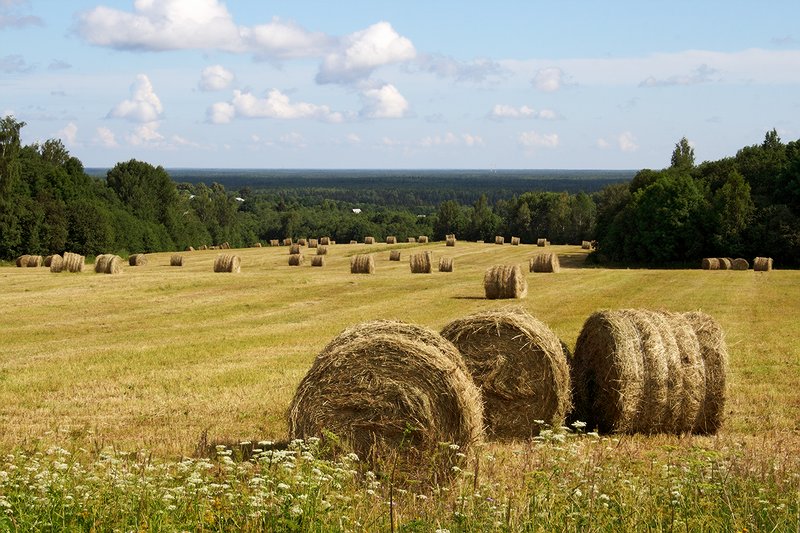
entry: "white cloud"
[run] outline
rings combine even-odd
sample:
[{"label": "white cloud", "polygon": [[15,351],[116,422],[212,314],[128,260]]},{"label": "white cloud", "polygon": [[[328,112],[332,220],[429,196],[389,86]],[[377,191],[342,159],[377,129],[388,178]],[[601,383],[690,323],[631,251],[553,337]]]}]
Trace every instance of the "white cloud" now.
[{"label": "white cloud", "polygon": [[131,98],[122,101],[109,112],[108,116],[119,118],[123,118],[135,122],[148,123],[158,120],[163,110],[159,97],[155,94],[153,87],[148,77],[143,74],[139,74],[131,87]]},{"label": "white cloud", "polygon": [[111,130],[105,127],[97,127],[96,130],[96,135],[95,142],[100,145],[106,148],[114,148],[119,146],[114,134]]},{"label": "white cloud", "polygon": [[687,75],[672,75],[666,78],[658,79],[652,76],[648,77],[639,84],[640,87],[649,87],[685,86],[711,82],[716,80],[717,70],[712,68],[705,64],[702,64]]},{"label": "white cloud", "polygon": [[307,142],[304,136],[297,132],[289,132],[291,133],[284,134],[280,136],[279,141],[282,145],[297,148],[303,148],[307,147]]},{"label": "white cloud", "polygon": [[322,64],[316,78],[318,83],[347,83],[368,77],[377,67],[411,60],[417,55],[413,43],[408,39],[399,35],[388,22],[379,22],[363,30],[355,32],[341,39],[341,44],[338,50],[327,55]]},{"label": "white cloud", "polygon": [[360,136],[354,133],[351,133],[346,136],[346,141],[351,144],[359,144],[363,141],[362,140]]},{"label": "white cloud", "polygon": [[69,122],[66,126],[57,132],[57,137],[64,140],[66,145],[75,145],[77,140],[77,136],[78,128],[73,122]]},{"label": "white cloud", "polygon": [[639,147],[634,136],[629,130],[620,134],[604,138],[598,138],[595,143],[598,148],[606,150],[615,147],[623,152],[635,152]]},{"label": "white cloud", "polygon": [[611,144],[606,139],[602,138],[598,138],[595,143],[598,148],[603,149],[607,149],[611,147]]},{"label": "white cloud", "polygon": [[554,92],[560,89],[562,84],[563,71],[557,67],[540,68],[535,74],[532,81],[534,87],[543,92]]},{"label": "white cloud", "polygon": [[408,112],[410,107],[408,102],[393,84],[385,84],[377,88],[367,89],[362,92],[362,96],[365,102],[365,105],[361,112],[361,115],[368,118],[403,118]]},{"label": "white cloud", "polygon": [[24,73],[32,71],[34,67],[28,64],[22,56],[18,54],[13,54],[0,57],[0,71],[9,74],[20,73]]},{"label": "white cloud", "polygon": [[128,134],[126,138],[129,143],[136,146],[154,144],[160,144],[165,138],[158,132],[159,124],[158,122],[149,122],[137,126],[133,131]]},{"label": "white cloud", "polygon": [[549,109],[537,110],[526,105],[519,107],[520,108],[504,104],[496,104],[489,114],[489,118],[497,120],[508,119],[540,119],[553,120],[557,118],[558,114],[554,111]]},{"label": "white cloud", "polygon": [[251,118],[301,119],[314,119],[329,122],[341,122],[345,119],[341,113],[332,111],[328,106],[301,102],[295,103],[290,101],[289,97],[276,89],[271,89],[265,98],[256,97],[251,93],[234,90],[232,102],[220,102],[213,105],[209,108],[207,115],[210,121],[217,124],[230,122],[234,117]]},{"label": "white cloud", "polygon": [[335,39],[323,33],[317,32],[310,32],[292,22],[285,22],[276,17],[269,23],[248,28],[239,29],[248,48],[260,58],[282,58],[319,57],[335,46]]},{"label": "white cloud", "polygon": [[234,79],[234,73],[222,66],[217,64],[204,68],[201,74],[201,78],[198,85],[202,91],[217,91],[226,89],[230,86]]},{"label": "white cloud", "polygon": [[554,133],[550,134],[543,134],[533,131],[529,131],[523,132],[518,136],[518,143],[523,147],[530,150],[538,148],[550,148],[550,149],[558,147],[560,142],[558,134]]},{"label": "white cloud", "polygon": [[[28,3],[27,1],[7,0],[0,0],[0,29],[7,28],[16,28],[18,29],[30,26],[44,26],[42,19],[36,16],[23,14],[24,9]],[[23,9],[17,9],[14,5],[21,5]]]},{"label": "white cloud", "polygon": [[428,136],[422,139],[419,144],[423,147],[427,148],[439,146],[465,146],[470,147],[477,146],[481,146],[485,144],[482,137],[476,135],[464,133],[458,135],[452,132],[448,132],[443,135]]},{"label": "white cloud", "polygon": [[431,73],[441,77],[449,77],[461,82],[472,82],[479,83],[493,77],[499,77],[504,74],[504,70],[500,63],[490,59],[482,58],[473,60],[468,62],[460,61],[449,56],[426,54],[418,57],[415,62],[415,66],[423,71]]}]

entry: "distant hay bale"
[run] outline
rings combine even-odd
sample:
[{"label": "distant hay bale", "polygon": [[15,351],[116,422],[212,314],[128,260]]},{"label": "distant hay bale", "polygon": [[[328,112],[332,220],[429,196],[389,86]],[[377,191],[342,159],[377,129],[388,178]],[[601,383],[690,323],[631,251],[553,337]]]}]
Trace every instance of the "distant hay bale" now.
[{"label": "distant hay bale", "polygon": [[375,264],[373,254],[359,254],[352,257],[351,258],[350,268],[351,274],[374,274]]},{"label": "distant hay bale", "polygon": [[334,240],[330,240],[329,243],[329,245],[336,245],[336,241]]},{"label": "distant hay bale", "polygon": [[81,255],[69,252],[65,252],[63,258],[63,266],[62,270],[66,270],[73,273],[79,272],[83,272],[85,264],[85,257]]},{"label": "distant hay bale", "polygon": [[292,255],[296,255],[301,253],[301,248],[299,244],[291,244],[289,250],[289,254]]},{"label": "distant hay bale", "polygon": [[442,454],[442,443],[456,444],[460,453],[468,453],[471,447],[482,442],[483,418],[480,394],[455,347],[434,331],[400,322],[374,321],[349,328],[331,341],[317,356],[310,369],[300,383],[287,412],[289,438],[324,437],[331,432],[372,468],[383,465],[388,469],[396,462],[398,472],[417,471],[429,476],[431,470],[450,469],[453,452]]},{"label": "distant hay bale", "polygon": [[329,245],[330,243],[330,238],[328,237],[321,237],[319,240],[319,244],[324,245]]},{"label": "distant hay bale", "polygon": [[520,308],[506,308],[477,313],[454,321],[444,327],[441,334],[458,348],[483,398],[485,424],[489,434],[499,438],[529,438],[538,434],[542,427],[538,420],[556,428],[562,426],[571,405],[570,374],[564,345],[550,328]]},{"label": "distant hay bale", "polygon": [[741,258],[735,258],[732,263],[732,269],[739,271],[748,270],[750,266],[748,260]]},{"label": "distant hay bale", "polygon": [[261,242],[256,242],[252,244],[252,247],[257,248],[261,248],[262,246]]},{"label": "distant hay bale", "polygon": [[220,245],[220,249],[230,249],[231,247],[231,245],[226,241]]},{"label": "distant hay bale", "polygon": [[773,268],[773,259],[764,257],[756,257],[753,262],[753,271],[771,271]]},{"label": "distant hay bale", "polygon": [[325,263],[325,256],[323,255],[316,255],[311,257],[311,266],[314,267],[323,267]]},{"label": "distant hay bale", "polygon": [[300,246],[306,246],[307,244],[307,239],[303,238],[299,238],[297,242]]},{"label": "distant hay bale", "polygon": [[456,238],[455,234],[446,234],[445,237],[446,241],[448,239],[456,239]]},{"label": "distant hay bale", "polygon": [[318,240],[316,239],[309,239],[307,244],[308,248],[317,248],[318,244]]},{"label": "distant hay bale", "polygon": [[407,240],[408,243],[416,243],[416,238],[414,237],[408,237]]},{"label": "distant hay bale", "polygon": [[511,245],[516,246],[520,245],[521,240],[520,237],[516,237],[512,236],[511,241]]},{"label": "distant hay bale", "polygon": [[352,240],[348,243],[352,245],[358,244],[358,241],[356,240]]},{"label": "distant hay bale", "polygon": [[423,236],[425,235],[417,237],[417,241],[418,243],[422,243],[424,244],[429,242],[428,236]]},{"label": "distant hay bale", "polygon": [[145,254],[134,254],[129,257],[129,266],[144,266],[148,263]]},{"label": "distant hay bale", "polygon": [[213,267],[214,272],[233,273],[241,273],[241,260],[238,255],[230,254],[219,254],[215,260]]},{"label": "distant hay bale", "polygon": [[389,260],[392,261],[400,261],[401,259],[401,254],[400,250],[392,250],[390,251]]},{"label": "distant hay bale", "polygon": [[53,255],[48,255],[44,257],[43,264],[44,267],[48,268],[51,266],[51,262],[53,257]]},{"label": "distant hay bale", "polygon": [[94,268],[95,273],[105,273],[107,265],[110,260],[111,254],[100,254],[95,257],[95,261]]},{"label": "distant hay bale", "polygon": [[446,246],[449,247],[454,247],[456,243],[456,241],[455,237],[447,237],[446,240]]},{"label": "distant hay bale", "polygon": [[270,242],[270,246],[274,247],[280,245],[280,241],[277,239],[271,239]]},{"label": "distant hay bale", "polygon": [[51,272],[60,273],[64,268],[64,261],[61,255],[55,255],[49,256],[50,262],[49,267]]},{"label": "distant hay bale", "polygon": [[725,405],[727,396],[728,355],[723,331],[717,322],[707,314],[700,312],[691,312],[683,314],[693,328],[698,340],[704,368],[704,376],[705,392],[693,426],[693,432],[700,434],[715,434],[720,428],[724,420]]},{"label": "distant hay bale", "polygon": [[27,262],[27,267],[32,268],[37,268],[43,266],[44,258],[40,255],[29,255]]},{"label": "distant hay bale", "polygon": [[553,253],[541,253],[536,255],[535,255],[530,259],[529,268],[530,272],[539,273],[558,273],[560,270],[560,263],[557,254]]},{"label": "distant hay bale", "polygon": [[589,250],[590,250],[592,246],[590,241],[584,241],[586,240],[582,241],[582,246],[581,244],[582,249]]},{"label": "distant hay bale", "polygon": [[364,243],[367,244],[374,244],[375,242],[375,238],[371,236],[368,236],[364,238]]},{"label": "distant hay bale", "polygon": [[288,237],[283,239],[283,245],[286,246],[291,246],[293,243],[292,239]]},{"label": "distant hay bale", "polygon": [[[195,248],[192,246],[188,246],[186,250],[187,252],[191,252],[195,251]],[[260,242],[259,245],[260,247]]]},{"label": "distant hay bale", "polygon": [[484,244],[484,240],[477,240],[476,243],[479,244]]},{"label": "distant hay bale", "polygon": [[484,277],[484,282],[485,298],[490,299],[524,298],[527,294],[527,282],[524,276],[521,268],[517,265],[496,265],[486,270]]},{"label": "distant hay bale", "polygon": [[543,238],[539,238],[538,240],[537,238],[537,246],[540,247],[544,247],[548,244],[547,240]]},{"label": "distant hay bale", "polygon": [[732,268],[732,259],[728,258],[717,258],[717,259],[719,263],[719,270],[731,270]]},{"label": "distant hay bale", "polygon": [[397,237],[395,236],[387,236],[386,240],[386,244],[397,244]]},{"label": "distant hay bale", "polygon": [[25,255],[18,256],[15,263],[17,268],[27,268],[28,265],[29,255],[25,254]]},{"label": "distant hay bale", "polygon": [[204,244],[205,245],[203,245],[198,249],[203,250],[208,250],[208,246]]},{"label": "distant hay bale", "polygon": [[326,255],[328,251],[328,247],[323,245],[321,245],[316,247],[316,255],[320,256],[325,255]]},{"label": "distant hay bale", "polygon": [[95,264],[95,273],[112,274],[118,274],[122,272],[122,265],[123,263],[122,258],[114,254],[101,254],[96,257]]},{"label": "distant hay bale", "polygon": [[304,263],[304,258],[303,254],[293,254],[289,255],[288,265],[291,266],[302,266]]},{"label": "distant hay bale", "polygon": [[410,255],[409,261],[411,273],[432,273],[432,256],[431,252],[427,251],[425,252],[418,253]]},{"label": "distant hay bale", "polygon": [[709,366],[706,361],[708,339],[697,334],[698,329],[691,314],[686,314],[636,309],[598,311],[587,319],[576,345],[575,353],[571,361],[574,409],[573,417],[603,432],[640,433],[683,433],[697,431],[697,421],[707,402]]},{"label": "distant hay bale", "polygon": [[183,256],[179,254],[173,254],[170,259],[170,266],[175,267],[182,267],[183,265]]},{"label": "distant hay bale", "polygon": [[701,264],[701,268],[704,270],[720,270],[720,265],[718,258],[703,258]]},{"label": "distant hay bale", "polygon": [[503,245],[505,241],[503,236],[496,236],[495,239],[495,244],[499,245]]},{"label": "distant hay bale", "polygon": [[454,262],[453,258],[449,257],[440,257],[438,268],[439,272],[453,272],[454,266]]}]

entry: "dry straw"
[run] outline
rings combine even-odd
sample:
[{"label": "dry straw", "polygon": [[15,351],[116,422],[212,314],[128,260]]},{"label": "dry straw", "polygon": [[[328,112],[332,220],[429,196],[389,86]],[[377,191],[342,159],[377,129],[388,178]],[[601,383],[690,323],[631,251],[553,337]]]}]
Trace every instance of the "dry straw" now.
[{"label": "dry straw", "polygon": [[203,244],[205,245],[200,246],[199,250],[207,250],[209,249],[207,245]]},{"label": "dry straw", "polygon": [[505,241],[503,236],[496,236],[495,239],[495,244],[502,245],[503,245]]},{"label": "dry straw", "polygon": [[524,298],[527,294],[527,282],[524,276],[521,268],[517,265],[496,265],[486,270],[484,277],[484,285],[485,295],[487,299],[495,299]]},{"label": "dry straw", "polygon": [[324,245],[329,245],[330,243],[330,238],[328,237],[321,237],[319,240],[319,244]]},{"label": "dry straw", "polygon": [[299,266],[303,265],[304,261],[304,257],[303,254],[292,254],[289,256],[288,265],[291,266]]},{"label": "dry straw", "polygon": [[582,241],[582,246],[581,244],[582,249],[589,250],[590,250],[592,246],[590,241],[584,241],[586,240]]},{"label": "dry straw", "polygon": [[416,243],[416,238],[414,237],[408,237],[407,240],[408,243]]},{"label": "dry straw", "polygon": [[732,263],[732,270],[743,271],[748,270],[750,266],[748,260],[741,258],[735,258]]},{"label": "dry straw", "polygon": [[280,241],[277,239],[271,239],[270,242],[270,246],[274,246],[272,247],[278,246],[280,245]]},{"label": "dry straw", "polygon": [[374,244],[375,242],[375,238],[371,236],[368,236],[364,238],[364,243],[367,244]]},{"label": "dry straw", "polygon": [[299,244],[291,244],[289,250],[289,254],[292,255],[300,254],[301,252],[301,248]]},{"label": "dry straw", "polygon": [[114,274],[118,274],[122,272],[122,265],[123,263],[122,258],[114,254],[101,254],[96,257],[95,264],[95,273]]},{"label": "dry straw", "polygon": [[720,270],[720,265],[718,258],[703,258],[701,262],[701,268],[704,270]]},{"label": "dry straw", "polygon": [[26,268],[28,265],[28,261],[30,256],[26,254],[27,255],[22,255],[18,257],[17,258],[15,263],[17,267],[22,268]]},{"label": "dry straw", "polygon": [[291,246],[293,243],[292,239],[288,237],[283,239],[283,245],[286,246]]},{"label": "dry straw", "polygon": [[446,246],[449,247],[454,247],[456,243],[456,241],[455,237],[451,237],[449,235],[446,239]]},{"label": "dry straw", "polygon": [[448,239],[454,239],[455,241],[456,237],[455,234],[446,234],[445,237],[446,241]]},{"label": "dry straw", "polygon": [[[587,320],[579,337],[571,363],[574,409],[573,417],[603,432],[644,433],[660,433],[715,432],[721,422],[725,378],[727,371],[727,357],[719,328],[710,317],[701,313],[675,313],[636,309],[596,312]],[[701,429],[698,419],[704,420]],[[723,391],[719,395],[719,382]]]},{"label": "dry straw", "polygon": [[449,457],[441,455],[442,443],[457,444],[461,453],[468,453],[471,447],[482,442],[483,420],[480,394],[455,347],[434,331],[400,322],[374,321],[351,327],[332,340],[317,356],[312,366],[299,385],[287,413],[289,438],[325,437],[331,433],[371,466],[397,461],[398,471],[417,470],[423,473],[432,469],[449,468]]},{"label": "dry straw", "polygon": [[75,253],[65,252],[63,258],[64,262],[62,270],[66,270],[73,273],[78,272],[82,272],[84,269],[85,261],[85,257]]},{"label": "dry straw", "polygon": [[352,245],[358,244],[358,241],[356,240],[352,240],[348,243]]},{"label": "dry straw", "polygon": [[318,244],[318,240],[313,238],[308,240],[308,248],[317,248]]},{"label": "dry straw", "polygon": [[537,246],[541,247],[545,247],[547,244],[547,240],[543,238],[539,238],[538,240],[537,238]]},{"label": "dry straw", "polygon": [[182,267],[183,265],[183,256],[179,254],[173,254],[170,259],[170,266],[177,267]]},{"label": "dry straw", "polygon": [[517,246],[520,245],[521,241],[520,237],[516,237],[512,236],[511,241],[511,245]]},{"label": "dry straw", "polygon": [[[194,252],[195,250],[196,249],[192,246],[188,246],[186,250],[188,252]],[[259,245],[260,248],[260,243],[258,243]]]},{"label": "dry straw", "polygon": [[476,384],[481,391],[484,405],[484,418],[488,433],[499,438],[527,438],[537,435],[542,428],[540,420],[555,428],[562,425],[571,405],[568,357],[563,344],[549,327],[520,308],[513,307],[479,313],[456,320],[444,327],[441,334],[458,348]]},{"label": "dry straw", "polygon": [[307,244],[307,239],[303,238],[299,238],[297,242],[300,246],[306,246]]},{"label": "dry straw", "polygon": [[323,267],[325,263],[325,257],[322,255],[316,255],[311,257],[311,266],[314,267]]},{"label": "dry straw", "polygon": [[48,268],[51,266],[51,262],[53,257],[53,255],[48,255],[44,257],[43,264],[44,267]]},{"label": "dry straw", "polygon": [[352,274],[373,274],[375,267],[374,257],[370,254],[358,254],[351,258],[350,270]]},{"label": "dry straw", "polygon": [[129,266],[144,266],[148,263],[145,254],[134,254],[129,257]]},{"label": "dry straw", "polygon": [[717,258],[717,259],[719,263],[719,269],[722,270],[731,270],[732,268],[732,259],[730,258]]},{"label": "dry straw", "polygon": [[252,244],[252,247],[259,248],[263,247],[262,246],[261,242],[256,242]]},{"label": "dry straw", "polygon": [[756,257],[753,262],[753,271],[771,271],[773,268],[773,259],[764,257]]},{"label": "dry straw", "polygon": [[401,259],[401,254],[400,250],[392,250],[390,251],[389,260],[392,261],[400,261]]},{"label": "dry straw", "polygon": [[427,251],[425,252],[417,253],[411,255],[409,261],[411,273],[432,273],[432,256],[431,252]]},{"label": "dry straw", "polygon": [[429,242],[428,236],[426,236],[422,235],[424,236],[420,236],[417,238],[417,242],[422,243],[424,244]]},{"label": "dry straw", "polygon": [[449,257],[440,257],[438,268],[439,272],[453,272],[454,268],[454,262],[453,258]]},{"label": "dry straw", "polygon": [[558,273],[560,270],[560,263],[557,254],[553,253],[541,253],[534,256],[530,259],[529,266],[530,272],[541,273]]},{"label": "dry straw", "polygon": [[328,247],[323,245],[321,245],[316,247],[316,255],[326,255],[328,251]]},{"label": "dry straw", "polygon": [[64,261],[61,255],[55,255],[50,256],[50,262],[49,267],[51,272],[60,273],[64,268]]},{"label": "dry straw", "polygon": [[239,255],[229,254],[219,254],[215,260],[213,267],[214,272],[240,273],[241,269],[241,261]]},{"label": "dry straw", "polygon": [[31,268],[37,268],[43,266],[44,258],[40,255],[27,255],[27,261],[25,266]]},{"label": "dry straw", "polygon": [[397,237],[395,236],[387,236],[386,240],[386,244],[397,244]]}]

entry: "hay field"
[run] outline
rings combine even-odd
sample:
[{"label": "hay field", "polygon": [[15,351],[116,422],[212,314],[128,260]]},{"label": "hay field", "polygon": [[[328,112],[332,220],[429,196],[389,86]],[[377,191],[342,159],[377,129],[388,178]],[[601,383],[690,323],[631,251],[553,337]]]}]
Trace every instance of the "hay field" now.
[{"label": "hay field", "polygon": [[[717,319],[726,332],[731,361],[728,419],[721,433],[754,441],[783,442],[790,450],[800,444],[800,271],[627,270],[582,267],[586,252],[579,246],[502,246],[461,242],[454,248],[444,244],[331,245],[324,268],[287,266],[287,247],[240,248],[241,274],[213,273],[217,251],[183,252],[184,267],[170,268],[170,253],[148,254],[145,267],[126,267],[121,275],[105,276],[92,272],[54,274],[45,268],[0,267],[0,451],[31,444],[65,443],[94,448],[111,444],[126,449],[146,449],[166,458],[192,454],[201,434],[207,430],[209,439],[280,439],[286,436],[285,412],[297,386],[316,355],[338,332],[355,323],[377,319],[398,319],[438,330],[453,319],[516,302],[545,323],[572,349],[585,319],[599,308],[648,307],[679,311],[702,310]],[[482,275],[490,265],[521,264],[529,283],[525,300],[485,300]],[[434,262],[443,255],[454,258],[459,267],[452,273],[410,274],[407,257],[419,251],[432,251]],[[558,253],[562,268],[559,274],[527,273],[529,258],[545,251]],[[367,252],[375,254],[375,272],[371,275],[350,275],[350,256]],[[389,262],[390,249],[403,249],[403,261]]]}]

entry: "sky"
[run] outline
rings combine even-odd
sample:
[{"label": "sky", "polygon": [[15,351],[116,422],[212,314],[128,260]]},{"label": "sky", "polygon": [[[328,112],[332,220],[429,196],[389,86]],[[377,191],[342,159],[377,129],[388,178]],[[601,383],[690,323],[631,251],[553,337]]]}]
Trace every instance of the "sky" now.
[{"label": "sky", "polygon": [[794,0],[759,2],[736,0],[669,1],[426,1],[75,0],[0,0],[0,114],[26,122],[21,134],[25,144],[57,138],[88,167],[107,167],[133,158],[169,168],[310,168],[633,169],[666,167],[675,144],[685,136],[694,148],[697,162],[734,155],[740,147],[761,143],[767,130],[776,129],[784,142],[800,139],[800,2]]}]

